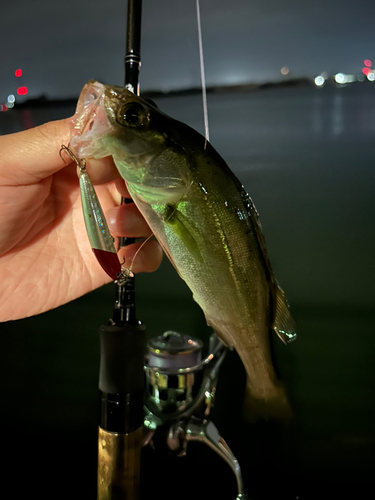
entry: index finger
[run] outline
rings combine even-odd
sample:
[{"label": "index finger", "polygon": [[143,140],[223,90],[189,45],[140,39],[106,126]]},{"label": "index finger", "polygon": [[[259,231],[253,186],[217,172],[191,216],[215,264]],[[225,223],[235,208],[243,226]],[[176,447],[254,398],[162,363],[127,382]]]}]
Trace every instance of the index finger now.
[{"label": "index finger", "polygon": [[41,180],[55,173],[67,165],[60,159],[59,152],[62,144],[69,144],[70,132],[68,125],[68,118],[63,120],[53,121],[31,129],[13,134],[5,135],[0,137],[0,182],[12,185],[23,185],[32,184]]}]

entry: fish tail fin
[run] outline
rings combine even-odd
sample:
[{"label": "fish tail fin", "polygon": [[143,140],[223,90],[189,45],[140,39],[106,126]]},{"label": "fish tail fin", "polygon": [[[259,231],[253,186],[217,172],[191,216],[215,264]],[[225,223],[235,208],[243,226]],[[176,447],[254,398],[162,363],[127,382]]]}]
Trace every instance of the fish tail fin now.
[{"label": "fish tail fin", "polygon": [[265,392],[255,392],[254,388],[251,384],[249,379],[247,379],[245,396],[242,411],[243,417],[249,422],[255,422],[259,420],[267,420],[287,422],[291,420],[293,413],[284,387],[280,382],[276,382],[270,389],[269,386]]}]

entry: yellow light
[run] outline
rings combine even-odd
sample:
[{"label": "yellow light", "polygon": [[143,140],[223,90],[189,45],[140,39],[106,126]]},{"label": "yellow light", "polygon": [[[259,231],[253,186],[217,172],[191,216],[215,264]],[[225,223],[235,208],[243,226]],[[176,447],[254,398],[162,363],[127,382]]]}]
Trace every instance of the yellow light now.
[{"label": "yellow light", "polygon": [[285,76],[289,74],[290,70],[289,71],[289,67],[285,66],[280,69],[281,74]]}]

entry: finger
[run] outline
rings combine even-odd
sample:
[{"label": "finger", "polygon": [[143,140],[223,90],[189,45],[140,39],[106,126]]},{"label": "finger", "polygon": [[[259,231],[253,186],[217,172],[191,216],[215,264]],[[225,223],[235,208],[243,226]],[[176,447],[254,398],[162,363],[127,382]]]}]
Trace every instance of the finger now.
[{"label": "finger", "polygon": [[9,184],[20,185],[32,184],[41,180],[53,174],[66,166],[68,164],[63,162],[59,155],[61,145],[66,145],[69,143],[70,135],[68,124],[68,118],[63,120],[55,121],[21,132],[0,137],[0,182]]},{"label": "finger", "polygon": [[142,272],[153,272],[159,267],[162,261],[163,253],[159,244],[153,240],[149,240],[145,243],[136,243],[122,248],[119,252],[120,263],[124,261],[124,267],[131,268],[132,272],[135,274]]},{"label": "finger", "polygon": [[116,180],[115,184],[117,189],[123,198],[131,199],[131,197],[127,188],[125,181],[120,177],[120,178]]},{"label": "finger", "polygon": [[136,238],[149,236],[152,232],[147,223],[139,211],[134,203],[129,204],[124,204],[110,209],[105,215],[110,232],[115,236],[123,236]]},{"label": "finger", "polygon": [[112,157],[106,157],[99,160],[95,159],[91,159],[87,160],[86,167],[89,174],[92,182],[97,185],[106,183],[120,179],[120,175],[117,169],[114,164]]}]

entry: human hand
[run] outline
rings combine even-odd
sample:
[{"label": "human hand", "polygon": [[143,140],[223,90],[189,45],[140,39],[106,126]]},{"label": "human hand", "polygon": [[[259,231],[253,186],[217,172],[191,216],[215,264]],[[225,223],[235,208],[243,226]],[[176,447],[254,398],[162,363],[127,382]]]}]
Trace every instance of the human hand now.
[{"label": "human hand", "polygon": [[[14,320],[44,312],[70,301],[111,281],[96,260],[89,243],[84,224],[75,162],[64,165],[59,156],[60,146],[69,142],[68,120],[59,120],[22,132],[0,137],[0,321]],[[151,231],[134,204],[119,206],[121,195],[128,196],[125,185],[109,157],[102,160],[87,160],[87,169],[94,184],[104,212],[109,211],[107,217],[110,230],[114,236],[143,237],[150,235]],[[133,273],[154,271],[161,264],[162,252],[156,241],[149,240],[140,249],[141,243],[136,243],[120,250],[119,257],[126,267],[130,266],[136,251],[140,248],[132,267]]]}]

